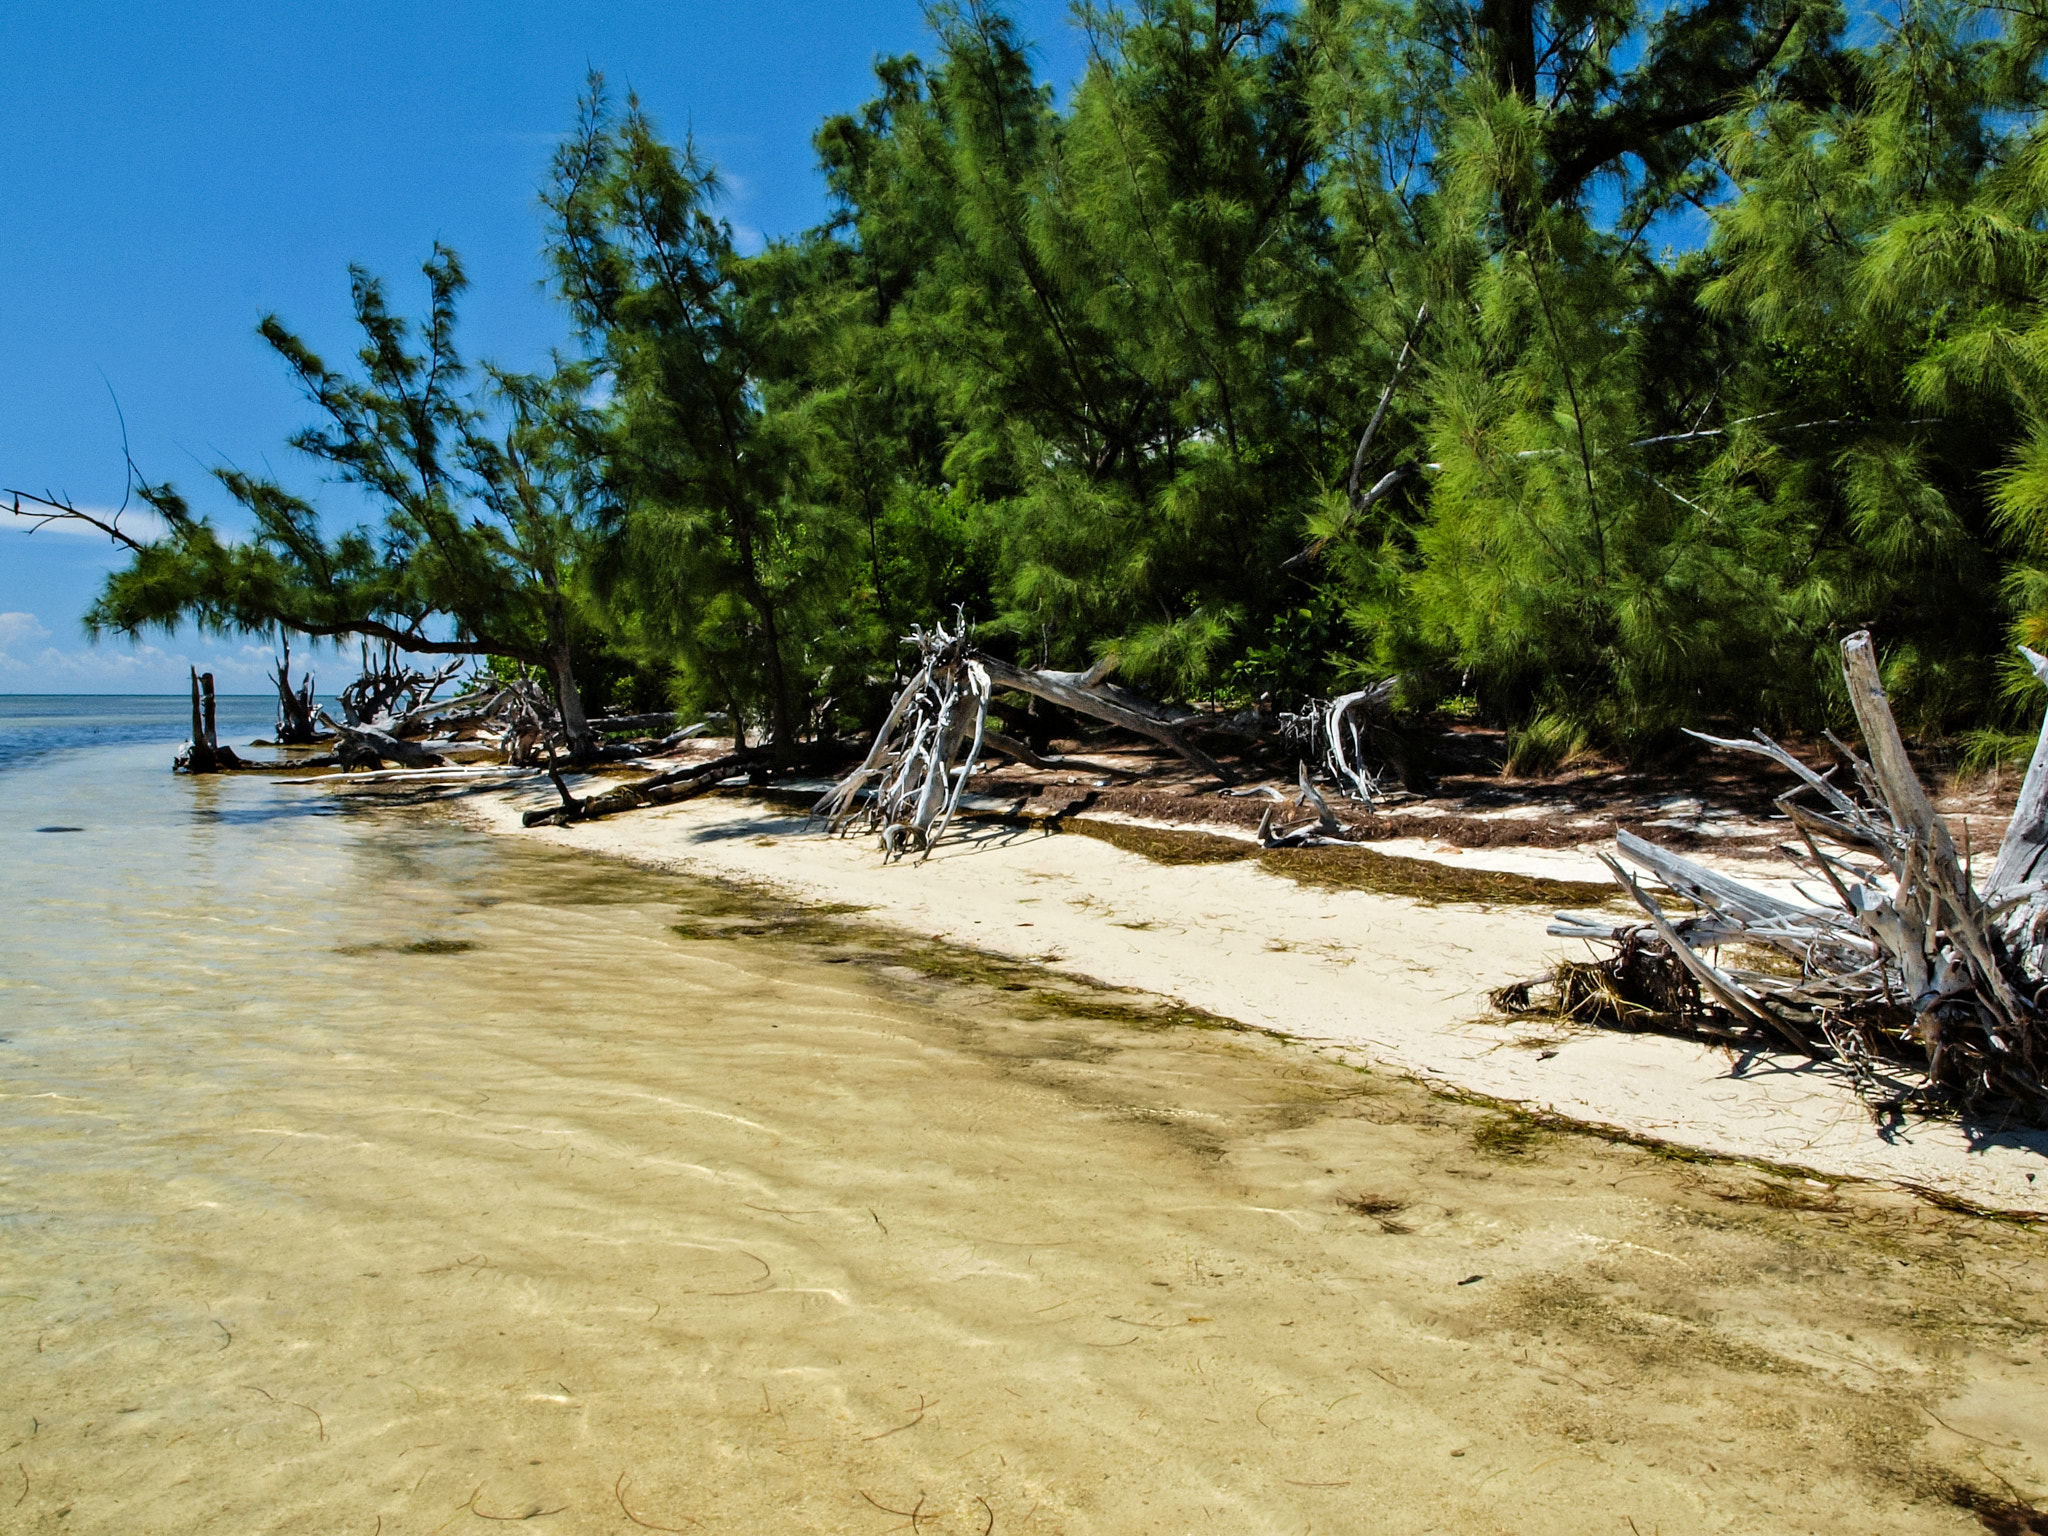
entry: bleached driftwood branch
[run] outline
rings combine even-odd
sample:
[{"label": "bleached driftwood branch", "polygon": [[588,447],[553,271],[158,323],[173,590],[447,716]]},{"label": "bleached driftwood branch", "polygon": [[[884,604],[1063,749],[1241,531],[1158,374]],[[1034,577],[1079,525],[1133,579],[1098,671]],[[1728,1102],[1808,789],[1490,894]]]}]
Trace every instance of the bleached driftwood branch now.
[{"label": "bleached driftwood branch", "polygon": [[1388,747],[1391,734],[1385,726],[1396,681],[1390,678],[1328,700],[1312,699],[1297,711],[1281,717],[1281,732],[1313,761],[1344,796],[1374,806],[1382,793],[1379,773],[1368,767],[1368,746]]}]

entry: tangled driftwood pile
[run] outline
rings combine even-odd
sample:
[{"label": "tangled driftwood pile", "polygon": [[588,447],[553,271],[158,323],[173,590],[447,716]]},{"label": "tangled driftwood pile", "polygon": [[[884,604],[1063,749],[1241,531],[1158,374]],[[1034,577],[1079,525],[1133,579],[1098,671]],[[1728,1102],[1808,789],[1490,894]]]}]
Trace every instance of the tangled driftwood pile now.
[{"label": "tangled driftwood pile", "polygon": [[1383,772],[1370,766],[1375,757],[1383,762],[1401,750],[1399,740],[1385,725],[1396,683],[1390,679],[1328,700],[1310,700],[1301,709],[1281,719],[1282,734],[1301,749],[1306,760],[1316,762],[1342,794],[1371,806],[1384,794]]},{"label": "tangled driftwood pile", "polygon": [[969,626],[956,614],[954,627],[915,628],[906,639],[918,656],[863,760],[824,795],[813,812],[832,832],[876,831],[889,858],[917,852],[926,857],[948,827],[987,748],[1032,767],[1095,766],[1044,757],[1022,741],[990,727],[987,708],[995,691],[1016,691],[1137,734],[1165,746],[1224,785],[1236,777],[1190,739],[1191,726],[1213,724],[1200,714],[1173,710],[1106,681],[1116,662],[1109,657],[1083,673],[1020,668],[974,650]]},{"label": "tangled driftwood pile", "polygon": [[1258,741],[1276,736],[1301,755],[1293,811],[1309,815],[1296,825],[1280,818],[1285,797],[1270,788],[1260,791],[1274,799],[1258,831],[1265,846],[1292,846],[1331,840],[1345,831],[1312,773],[1319,770],[1335,795],[1373,806],[1386,792],[1372,761],[1401,756],[1401,742],[1387,726],[1393,683],[1388,681],[1329,700],[1312,700],[1294,714],[1278,715],[1266,703],[1231,715],[1173,709],[1107,681],[1117,663],[1112,655],[1081,673],[1021,668],[975,650],[969,626],[956,616],[954,626],[915,630],[906,639],[918,656],[864,759],[817,802],[814,813],[833,832],[867,831],[878,834],[887,858],[930,853],[953,819],[971,778],[991,751],[1037,769],[1078,768],[1115,776],[1130,771],[1070,757],[1048,757],[989,723],[990,700],[1001,691],[1021,693],[1157,742],[1224,787],[1236,783],[1236,776],[1193,741],[1195,730]]},{"label": "tangled driftwood pile", "polygon": [[[192,671],[192,736],[173,764],[179,772],[204,773],[238,769],[291,770],[319,767],[374,771],[387,763],[411,769],[442,768],[454,753],[497,758],[508,766],[553,768],[558,760],[576,765],[630,761],[666,752],[709,729],[704,721],[677,731],[673,712],[592,718],[579,755],[551,690],[532,680],[471,677],[466,692],[442,701],[438,693],[459,676],[467,662],[460,659],[428,672],[409,666],[389,644],[375,654],[363,647],[362,672],[336,695],[340,719],[316,703],[312,673],[293,684],[288,643],[271,676],[278,695],[278,746],[333,745],[333,754],[269,762],[242,759],[217,739],[212,675]],[[631,732],[635,739],[601,742],[600,734],[619,737]]]},{"label": "tangled driftwood pile", "polygon": [[898,694],[863,761],[820,800],[812,813],[834,831],[865,829],[878,832],[889,858],[917,851],[927,855],[949,826],[985,745],[991,682],[987,667],[970,653],[967,625],[958,619],[950,632],[941,622],[929,632],[915,627],[909,639],[919,652],[911,677]]},{"label": "tangled driftwood pile", "polygon": [[[1537,989],[1549,986],[1548,1006],[1583,1019],[1638,1028],[1660,1028],[1835,1059],[1853,1071],[1866,1098],[1876,1107],[1956,1109],[2042,1121],[2048,1109],[2048,720],[2035,751],[2014,815],[1987,876],[1976,881],[1910,763],[1882,687],[1870,636],[1860,632],[1843,641],[1844,672],[1867,757],[1831,737],[1842,763],[1818,772],[1761,733],[1752,741],[1702,740],[1770,758],[1799,781],[1778,800],[1802,845],[1781,850],[1812,878],[1801,903],[1770,896],[1625,832],[1608,867],[1648,920],[1621,924],[1597,914],[1560,913],[1548,932],[1589,941],[1607,954],[1496,993],[1496,1003],[1512,1012],[1538,1007]],[[2027,656],[2047,680],[2048,660]]]}]

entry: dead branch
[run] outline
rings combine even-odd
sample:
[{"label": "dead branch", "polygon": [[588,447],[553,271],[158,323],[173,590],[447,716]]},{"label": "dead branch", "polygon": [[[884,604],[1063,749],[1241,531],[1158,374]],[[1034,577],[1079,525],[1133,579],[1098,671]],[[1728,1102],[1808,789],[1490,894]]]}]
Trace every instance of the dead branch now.
[{"label": "dead branch", "polygon": [[[108,517],[103,518],[78,508],[69,499],[46,493],[41,495],[12,488],[0,489],[0,495],[8,498],[8,511],[14,516],[28,520],[32,525],[27,531],[32,534],[51,522],[65,521],[82,523],[97,530],[133,552],[140,552],[147,546],[118,527],[118,519],[126,509],[128,497],[124,495],[122,507]],[[134,480],[131,464],[130,488],[132,492]]]}]

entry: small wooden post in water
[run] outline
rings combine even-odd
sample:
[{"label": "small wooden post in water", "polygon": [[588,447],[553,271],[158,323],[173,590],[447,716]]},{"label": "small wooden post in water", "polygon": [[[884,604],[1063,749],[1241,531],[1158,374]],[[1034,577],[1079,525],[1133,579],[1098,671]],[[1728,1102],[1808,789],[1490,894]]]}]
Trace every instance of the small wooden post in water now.
[{"label": "small wooden post in water", "polygon": [[206,743],[210,751],[217,755],[219,750],[217,735],[215,681],[212,672],[199,675],[203,706],[203,723]]},{"label": "small wooden post in water", "polygon": [[218,768],[215,732],[215,709],[213,676],[210,672],[203,677],[192,667],[191,672],[191,743],[180,764],[186,771],[195,774],[216,772]]}]

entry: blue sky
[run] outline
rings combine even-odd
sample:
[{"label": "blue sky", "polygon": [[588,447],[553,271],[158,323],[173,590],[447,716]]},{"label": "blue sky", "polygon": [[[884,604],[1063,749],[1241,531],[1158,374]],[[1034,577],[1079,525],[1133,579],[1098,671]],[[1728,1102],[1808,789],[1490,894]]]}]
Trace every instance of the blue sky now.
[{"label": "blue sky", "polygon": [[[109,391],[118,396],[139,468],[213,507],[204,468],[221,462],[271,469],[308,490],[314,483],[282,443],[306,413],[252,328],[267,309],[335,355],[348,349],[346,265],[358,261],[390,278],[395,296],[416,308],[416,269],[437,239],[461,252],[473,283],[464,314],[465,350],[518,366],[535,364],[562,335],[561,317],[542,293],[535,191],[588,67],[637,92],[672,138],[690,131],[727,178],[726,216],[746,243],[814,224],[825,210],[808,140],[820,119],[868,98],[876,56],[932,50],[915,0],[762,0],[758,3],[358,3],[342,6],[74,1],[0,7],[0,339],[0,482],[107,507],[121,496],[120,436]],[[50,528],[30,538],[0,517],[0,692],[176,691],[190,661],[215,670],[227,691],[260,691],[266,648],[184,635],[87,646],[78,619],[114,559],[104,542]],[[1045,78],[1071,82],[1083,61],[1062,0],[1015,0]]]}]

